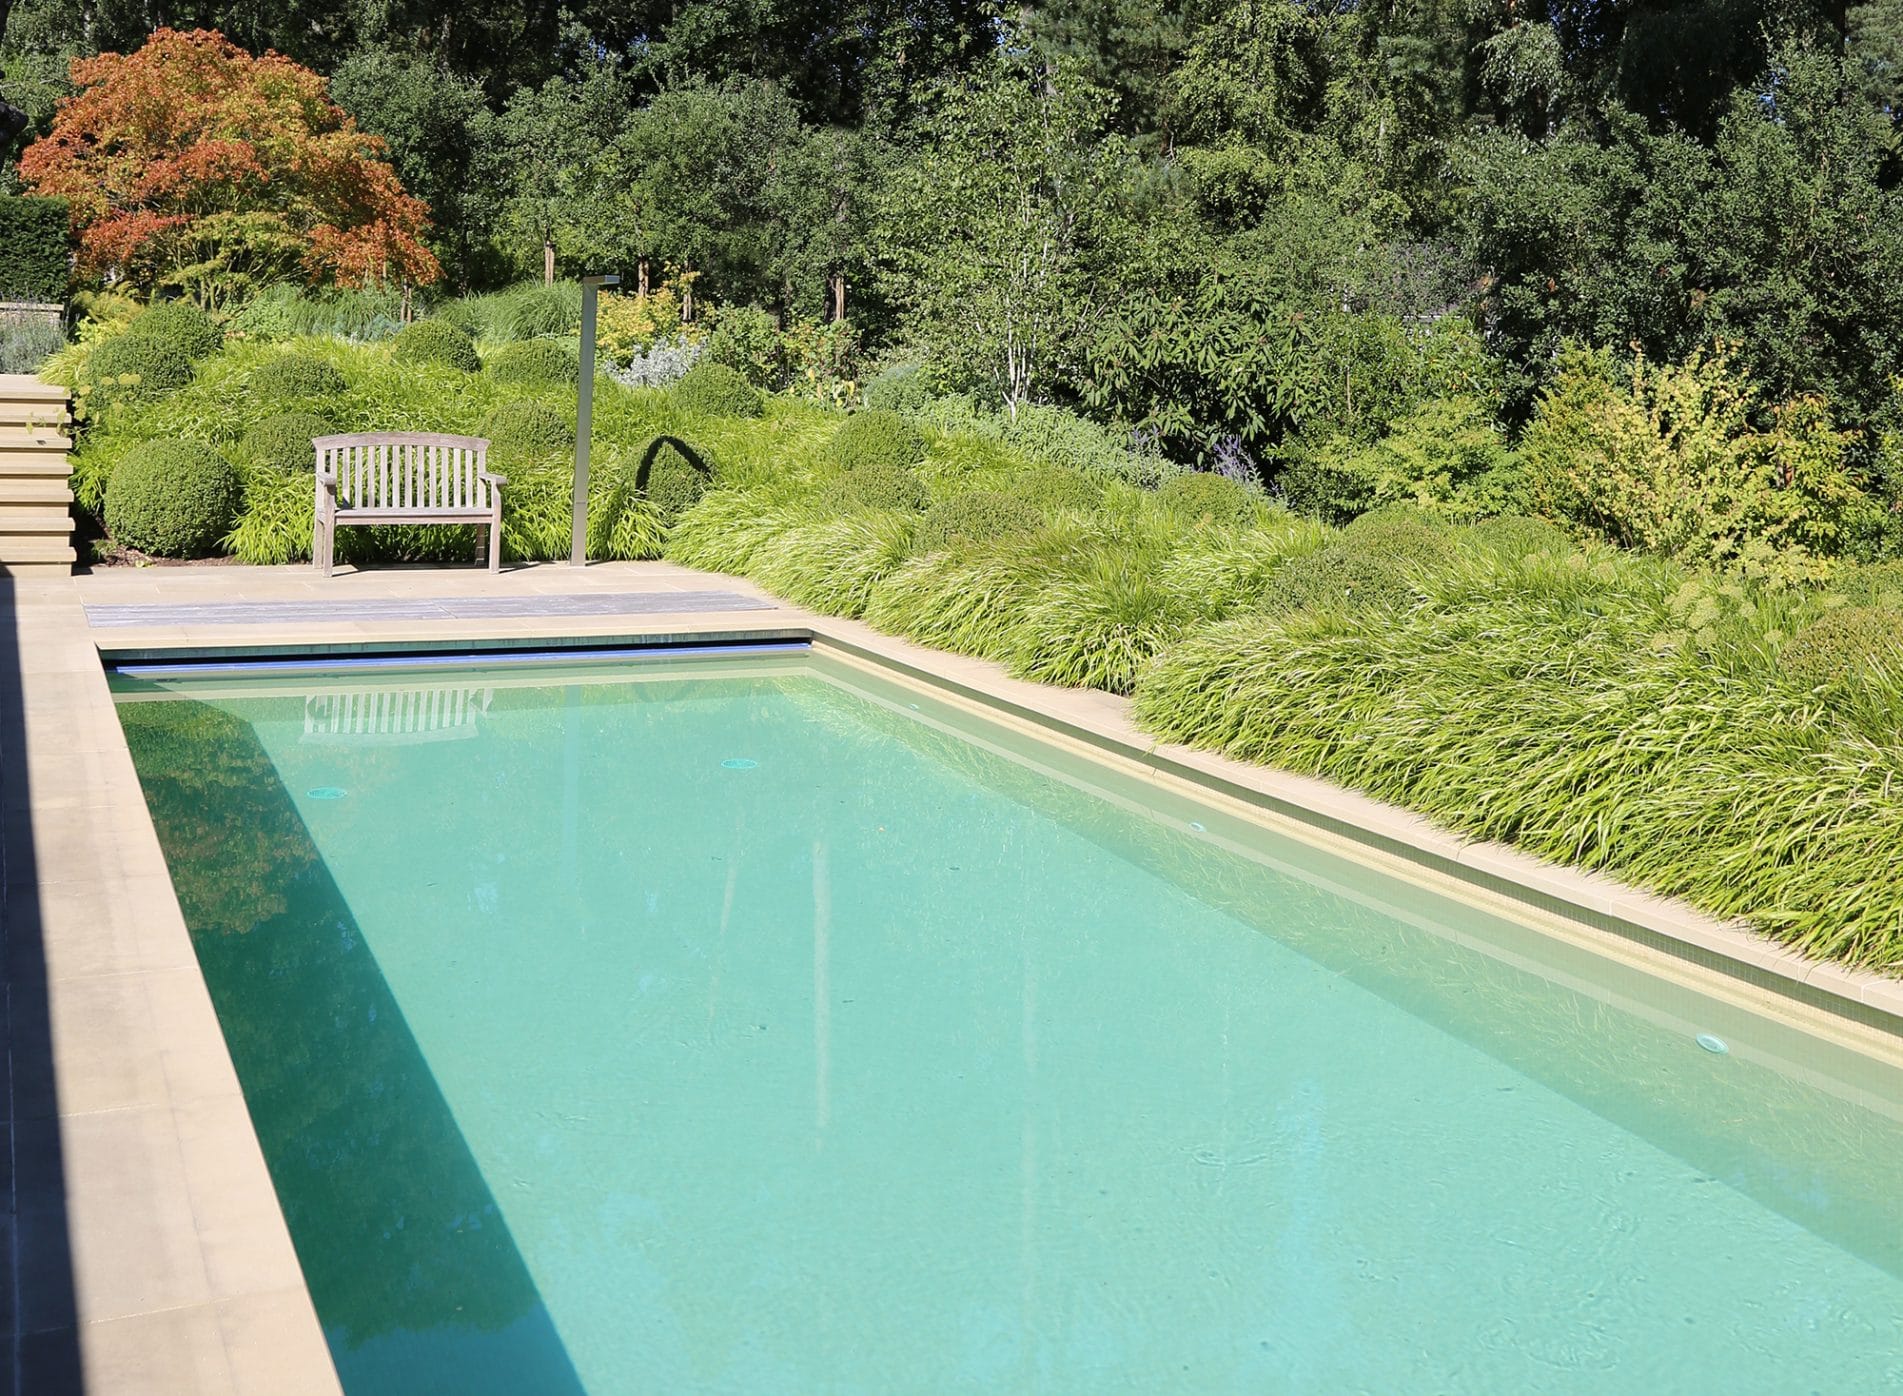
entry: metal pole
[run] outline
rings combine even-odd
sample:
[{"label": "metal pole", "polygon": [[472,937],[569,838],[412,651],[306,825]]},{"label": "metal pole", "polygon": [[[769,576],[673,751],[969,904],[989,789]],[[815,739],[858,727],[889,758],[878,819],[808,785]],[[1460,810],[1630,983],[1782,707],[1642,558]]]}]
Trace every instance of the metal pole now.
[{"label": "metal pole", "polygon": [[583,277],[582,282],[582,307],[579,384],[571,531],[571,566],[586,566],[588,481],[592,423],[592,402],[596,343],[597,295],[598,287],[619,285],[619,276],[606,274]]}]

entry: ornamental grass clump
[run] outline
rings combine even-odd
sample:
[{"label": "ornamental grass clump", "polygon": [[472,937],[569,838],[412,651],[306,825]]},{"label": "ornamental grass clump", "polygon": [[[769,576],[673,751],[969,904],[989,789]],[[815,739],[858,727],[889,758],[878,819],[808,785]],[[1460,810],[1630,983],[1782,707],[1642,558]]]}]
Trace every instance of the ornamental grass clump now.
[{"label": "ornamental grass clump", "polygon": [[838,465],[849,472],[872,468],[908,470],[925,458],[927,446],[923,437],[906,417],[895,411],[872,409],[852,414],[835,432],[829,447],[831,456]]},{"label": "ornamental grass clump", "polygon": [[341,371],[328,362],[313,355],[294,351],[280,354],[266,360],[253,370],[248,381],[251,392],[260,398],[273,401],[333,398],[345,394],[348,385]]},{"label": "ornamental grass clump", "polygon": [[1271,578],[1289,561],[1317,551],[1334,539],[1336,533],[1317,521],[1280,509],[1265,510],[1262,527],[1231,530],[1198,530],[1178,542],[1162,566],[1163,582],[1175,593],[1194,599],[1200,613],[1214,620],[1238,610],[1259,608]]},{"label": "ornamental grass clump", "polygon": [[737,371],[725,365],[701,361],[688,370],[669,391],[675,406],[685,412],[707,417],[758,418],[764,414],[763,400],[759,392]]},{"label": "ornamental grass clump", "polygon": [[863,615],[875,587],[902,564],[910,554],[917,515],[905,512],[869,511],[792,526],[763,545],[752,560],[751,575],[766,587],[796,603],[827,613],[855,618]]},{"label": "ornamental grass clump", "polygon": [[1502,515],[1473,522],[1462,531],[1463,539],[1500,556],[1516,559],[1539,553],[1564,554],[1572,550],[1571,541],[1565,531],[1547,521],[1520,515]]},{"label": "ornamental grass clump", "polygon": [[572,280],[550,283],[524,282],[497,292],[463,297],[444,304],[431,318],[461,328],[471,339],[512,342],[573,333],[580,324],[581,290]]},{"label": "ornamental grass clump", "polygon": [[508,344],[485,363],[485,371],[495,382],[516,385],[541,386],[575,385],[579,380],[579,363],[576,357],[557,344],[544,341],[533,340]]},{"label": "ornamental grass clump", "polygon": [[804,516],[800,507],[764,488],[755,490],[721,490],[710,493],[683,515],[669,532],[665,556],[671,561],[692,567],[746,576],[751,574],[757,553]]},{"label": "ornamental grass clump", "polygon": [[1008,656],[1009,668],[1019,677],[1073,687],[1091,687],[1119,694],[1130,693],[1141,665],[1203,618],[1197,599],[1171,587],[1167,577],[1168,540],[1160,536],[1142,540],[1112,534],[1090,544],[1039,588],[1014,629]]},{"label": "ornamental grass clump", "polygon": [[999,660],[1008,660],[1025,612],[1062,558],[1052,536],[1015,538],[1007,543],[964,551],[919,552],[914,539],[914,556],[877,583],[868,599],[863,618],[877,629],[958,653]]},{"label": "ornamental grass clump", "polygon": [[1033,533],[1045,523],[1045,514],[1035,503],[1012,495],[986,490],[973,490],[934,505],[926,513],[914,537],[914,548],[923,554],[966,545],[988,543]]},{"label": "ornamental grass clump", "polygon": [[324,418],[310,412],[292,411],[279,413],[262,420],[243,437],[236,451],[236,459],[246,467],[310,476],[315,468],[314,438],[331,434],[332,428]]},{"label": "ornamental grass clump", "polygon": [[210,555],[233,524],[243,498],[238,471],[213,448],[197,441],[149,441],[129,452],[115,467],[105,493],[105,522],[114,540],[123,546],[159,557],[192,558]]},{"label": "ornamental grass clump", "polygon": [[1826,613],[1790,638],[1778,656],[1779,668],[1788,682],[1804,690],[1868,679],[1903,680],[1903,611],[1879,606],[1846,606]]},{"label": "ornamental grass clump", "polygon": [[1153,734],[1349,784],[1471,835],[1510,842],[1537,856],[1614,873],[1664,894],[1684,896],[1717,916],[1739,916],[1810,953],[1877,967],[1903,966],[1903,881],[1891,876],[1891,852],[1903,837],[1903,748],[1846,727],[1826,706],[1651,649],[1642,610],[1528,606],[1514,598],[1453,611],[1417,610],[1404,615],[1326,612],[1234,619],[1197,632],[1142,670],[1135,695],[1137,719]]},{"label": "ornamental grass clump", "polygon": [[[314,493],[310,476],[289,471],[253,468],[243,472],[243,503],[238,519],[220,544],[242,563],[264,566],[282,565],[309,559],[313,533]],[[344,534],[377,534],[383,530],[340,530]]]},{"label": "ornamental grass clump", "polygon": [[472,338],[465,330],[440,318],[434,318],[407,325],[395,338],[392,357],[397,363],[438,365],[469,373],[477,372],[482,365]]}]

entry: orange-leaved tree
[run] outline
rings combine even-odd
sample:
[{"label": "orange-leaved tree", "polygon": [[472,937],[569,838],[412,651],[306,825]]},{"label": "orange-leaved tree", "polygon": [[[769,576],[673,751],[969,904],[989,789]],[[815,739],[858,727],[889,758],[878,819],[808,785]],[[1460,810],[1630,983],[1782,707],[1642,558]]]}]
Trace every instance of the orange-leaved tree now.
[{"label": "orange-leaved tree", "polygon": [[192,295],[209,309],[289,276],[349,286],[429,283],[441,275],[439,264],[420,239],[429,217],[425,204],[405,192],[376,137],[364,132],[329,97],[323,77],[273,52],[257,59],[216,32],[158,30],[132,55],[110,53],[73,61],[71,72],[79,91],[60,105],[51,132],[21,153],[19,174],[37,192],[69,199],[82,274],[98,274],[148,290],[167,287]]}]

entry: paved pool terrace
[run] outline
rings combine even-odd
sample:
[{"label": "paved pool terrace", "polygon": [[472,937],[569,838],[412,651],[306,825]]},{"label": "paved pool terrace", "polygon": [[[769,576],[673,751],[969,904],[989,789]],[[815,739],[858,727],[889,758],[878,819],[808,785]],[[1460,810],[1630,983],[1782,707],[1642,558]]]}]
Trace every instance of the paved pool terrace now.
[{"label": "paved pool terrace", "polygon": [[308,567],[116,569],[47,581],[0,578],[0,922],[6,980],[0,1011],[8,1062],[0,1114],[0,1393],[320,1393],[339,1389],[163,860],[106,684],[102,661],[225,653],[404,653],[470,642],[503,647],[798,638],[905,674],[1067,743],[1333,842],[1477,897],[1508,902],[1671,973],[1716,975],[1779,1010],[1831,1022],[1890,1055],[1903,1019],[1903,983],[1814,963],[1676,903],[1442,832],[1409,814],[1325,784],[1150,741],[1132,725],[1126,699],[1011,680],[997,665],[936,652],[780,603],[746,582],[653,562],[481,570],[391,568],[319,578]]}]

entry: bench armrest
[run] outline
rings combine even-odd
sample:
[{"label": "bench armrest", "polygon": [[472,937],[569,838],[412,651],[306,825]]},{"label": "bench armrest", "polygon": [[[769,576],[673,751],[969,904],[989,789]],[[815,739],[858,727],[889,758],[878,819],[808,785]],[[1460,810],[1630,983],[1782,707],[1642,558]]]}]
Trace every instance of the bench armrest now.
[{"label": "bench armrest", "polygon": [[478,472],[479,478],[492,485],[498,486],[505,485],[507,481],[507,476],[483,470]]}]

